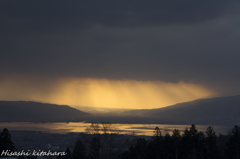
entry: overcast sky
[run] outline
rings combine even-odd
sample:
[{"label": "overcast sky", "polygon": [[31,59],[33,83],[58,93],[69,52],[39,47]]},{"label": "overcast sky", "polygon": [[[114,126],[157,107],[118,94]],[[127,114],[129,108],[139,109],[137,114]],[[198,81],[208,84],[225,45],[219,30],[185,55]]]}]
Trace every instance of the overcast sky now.
[{"label": "overcast sky", "polygon": [[152,81],[175,82],[184,81],[200,84],[220,92],[240,92],[240,15],[240,1],[235,0],[200,0],[196,1],[190,0],[148,0],[95,0],[77,1],[49,0],[0,0],[0,7],[0,57],[0,78],[13,74],[38,76],[40,81],[43,78],[73,77],[119,79],[123,79],[144,81],[148,80]]}]

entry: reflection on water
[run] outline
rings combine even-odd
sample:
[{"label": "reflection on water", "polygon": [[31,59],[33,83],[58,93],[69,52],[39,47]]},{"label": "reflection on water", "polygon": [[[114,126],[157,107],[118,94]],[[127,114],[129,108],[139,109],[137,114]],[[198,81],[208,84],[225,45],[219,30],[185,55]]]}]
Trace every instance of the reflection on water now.
[{"label": "reflection on water", "polygon": [[[91,125],[91,123],[77,122],[63,123],[65,122],[55,123],[40,123],[20,122],[14,122],[12,123],[0,123],[0,129],[6,128],[9,130],[28,130],[41,131],[53,133],[59,133],[63,134],[71,132],[85,132],[85,129]],[[168,132],[171,134],[171,133],[174,129],[178,129],[182,132],[188,127],[190,127],[190,125],[176,125],[156,124],[112,124],[119,132],[121,134],[128,134],[143,135],[152,136],[155,128],[158,127],[160,128],[163,134],[163,135]],[[221,133],[222,134],[226,134],[229,129],[228,127],[220,126],[216,126],[212,125],[213,128],[217,134]],[[196,125],[198,131],[206,132],[208,126],[206,125]]]}]

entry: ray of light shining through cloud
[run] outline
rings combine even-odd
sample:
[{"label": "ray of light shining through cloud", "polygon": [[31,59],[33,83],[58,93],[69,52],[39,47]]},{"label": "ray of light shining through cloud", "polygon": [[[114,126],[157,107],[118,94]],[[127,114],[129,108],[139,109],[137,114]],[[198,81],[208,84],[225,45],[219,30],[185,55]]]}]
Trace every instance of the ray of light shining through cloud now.
[{"label": "ray of light shining through cloud", "polygon": [[95,107],[118,108],[148,109],[153,108],[158,108],[175,104],[177,103],[189,101],[208,96],[213,94],[215,92],[201,85],[189,82],[190,83],[181,81],[177,83],[164,82],[158,81],[147,81],[125,80],[93,79],[95,78],[64,78],[52,80],[47,80],[40,83],[35,79],[23,78],[15,78],[15,80],[9,79],[1,80],[0,88],[1,86],[0,96],[1,100],[26,100],[46,102],[76,106],[90,106]]}]

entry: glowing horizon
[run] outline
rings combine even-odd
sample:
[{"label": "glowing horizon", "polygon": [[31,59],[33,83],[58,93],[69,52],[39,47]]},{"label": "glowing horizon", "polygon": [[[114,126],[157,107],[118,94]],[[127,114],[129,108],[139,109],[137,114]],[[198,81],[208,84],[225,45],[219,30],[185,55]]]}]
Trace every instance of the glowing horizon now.
[{"label": "glowing horizon", "polygon": [[96,79],[92,78],[60,78],[52,80],[47,80],[40,82],[36,79],[32,78],[21,78],[6,78],[1,80],[0,88],[2,88],[0,92],[0,100],[26,100],[39,101],[63,105],[79,106],[103,107],[106,108],[118,108],[141,109],[159,108],[172,105],[178,103],[190,101],[212,95],[216,92],[210,90],[199,84],[189,83],[181,81],[177,83],[164,82],[160,81],[147,81],[125,80]]}]

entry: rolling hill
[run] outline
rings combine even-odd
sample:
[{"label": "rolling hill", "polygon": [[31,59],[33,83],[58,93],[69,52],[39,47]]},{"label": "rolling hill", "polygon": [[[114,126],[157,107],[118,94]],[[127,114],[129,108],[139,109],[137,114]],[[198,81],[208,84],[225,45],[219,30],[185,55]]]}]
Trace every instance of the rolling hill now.
[{"label": "rolling hill", "polygon": [[189,124],[193,123],[198,124],[212,124],[227,125],[240,124],[240,95],[235,96],[219,97],[214,98],[201,99],[189,102],[181,103],[166,107],[157,109],[133,110],[125,112],[125,116],[134,116],[138,117],[145,118],[146,121],[150,121],[156,123],[164,123],[185,124]]},{"label": "rolling hill", "polygon": [[74,121],[76,117],[80,121],[84,121],[85,119],[86,118],[92,116],[88,113],[86,113],[66,105],[59,105],[43,103],[36,102],[16,101],[0,101],[0,122],[65,122]]},{"label": "rolling hill", "polygon": [[166,107],[162,108],[154,109],[130,110],[119,114],[113,113],[105,113],[96,115],[90,114],[68,106],[64,105],[59,105],[35,102],[15,101],[17,102],[4,101],[0,101],[0,122],[72,122],[70,121],[77,122],[83,121],[92,122],[102,122],[123,123],[127,123],[170,124],[198,124],[205,125],[203,124],[212,125],[231,125],[240,124],[240,95],[235,96],[219,97],[213,98],[201,99],[189,102],[181,103]]}]

